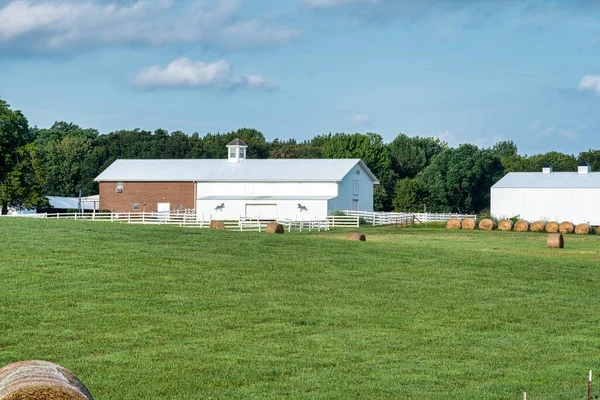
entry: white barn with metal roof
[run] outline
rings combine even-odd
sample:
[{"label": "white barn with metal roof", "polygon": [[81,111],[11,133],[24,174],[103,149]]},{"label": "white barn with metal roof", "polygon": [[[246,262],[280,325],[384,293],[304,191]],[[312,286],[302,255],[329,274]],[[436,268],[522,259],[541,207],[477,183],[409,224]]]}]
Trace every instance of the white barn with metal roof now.
[{"label": "white barn with metal roof", "polygon": [[508,218],[518,216],[531,222],[536,221],[568,221],[576,224],[585,223],[592,225],[600,225],[600,172],[591,172],[591,167],[585,162],[579,165],[577,172],[553,172],[551,165],[546,165],[541,172],[510,172],[491,188],[491,214],[497,218]]},{"label": "white barn with metal roof", "polygon": [[230,220],[243,217],[271,219],[280,218],[307,218],[330,215],[336,210],[350,209],[373,212],[373,185],[379,183],[367,166],[359,159],[265,159],[258,160],[246,159],[246,146],[240,140],[229,143],[228,159],[216,160],[205,159],[183,160],[117,160],[96,178],[100,185],[100,209],[110,203],[113,212],[142,210],[140,204],[144,205],[144,211],[158,211],[177,210],[184,200],[170,201],[168,192],[157,198],[143,188],[145,183],[163,183],[172,187],[174,183],[193,183],[194,200],[193,206],[199,218]]}]

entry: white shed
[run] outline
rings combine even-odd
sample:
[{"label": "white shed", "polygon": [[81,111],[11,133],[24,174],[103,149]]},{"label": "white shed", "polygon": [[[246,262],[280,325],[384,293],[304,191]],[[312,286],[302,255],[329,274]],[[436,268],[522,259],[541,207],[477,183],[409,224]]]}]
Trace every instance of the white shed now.
[{"label": "white shed", "polygon": [[491,188],[491,214],[497,218],[509,218],[515,216],[531,221],[543,220],[548,221],[569,221],[576,224],[581,223],[587,223],[593,225],[600,225],[600,172],[591,172],[591,167],[585,162],[579,165],[577,172],[553,172],[551,165],[545,165],[542,172],[510,172]]},{"label": "white shed", "polygon": [[214,160],[201,159],[189,160],[117,160],[96,178],[100,185],[100,197],[101,207],[121,212],[141,209],[141,203],[147,210],[154,207],[159,211],[194,208],[199,218],[209,219],[236,220],[242,217],[269,219],[283,218],[308,219],[330,215],[337,210],[373,211],[373,185],[379,183],[367,166],[359,159],[246,159],[246,145],[237,139],[228,145],[228,159]]}]

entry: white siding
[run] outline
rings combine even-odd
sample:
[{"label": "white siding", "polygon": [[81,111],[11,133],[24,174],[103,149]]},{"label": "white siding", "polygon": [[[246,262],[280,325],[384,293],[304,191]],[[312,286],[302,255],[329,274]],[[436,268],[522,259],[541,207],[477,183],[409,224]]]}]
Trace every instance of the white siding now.
[{"label": "white siding", "polygon": [[[311,219],[327,215],[327,200],[260,200],[242,200],[244,199],[228,200],[207,200],[199,199],[197,202],[197,212],[198,218],[222,220],[237,220],[241,217],[245,217],[249,206],[254,204],[267,205],[267,204],[276,205],[279,218],[306,219]],[[215,211],[216,206],[222,204],[226,204],[222,211]],[[300,211],[297,204],[300,203],[308,209],[308,211]],[[254,215],[249,215],[249,217],[257,217]],[[271,209],[267,213],[272,214]],[[265,217],[270,218],[271,214]]]},{"label": "white siding", "polygon": [[254,196],[338,196],[336,182],[233,182],[197,182],[197,197],[213,196],[217,195],[230,196],[241,196],[250,194]]},{"label": "white siding", "polygon": [[531,221],[541,220],[552,221],[569,221],[575,223],[588,223],[594,225],[600,225],[600,188],[491,188],[491,214],[497,218],[506,218],[518,215],[522,218]]},{"label": "white siding", "polygon": [[[359,200],[359,210],[373,212],[373,182],[360,166],[357,165],[352,169],[348,173],[338,185],[338,197],[334,199],[329,200],[328,211],[330,215],[337,210],[351,210],[353,206],[353,200]],[[355,189],[358,189],[358,195],[355,195]],[[357,170],[361,173],[356,174]],[[356,179],[359,182],[355,183]]]}]

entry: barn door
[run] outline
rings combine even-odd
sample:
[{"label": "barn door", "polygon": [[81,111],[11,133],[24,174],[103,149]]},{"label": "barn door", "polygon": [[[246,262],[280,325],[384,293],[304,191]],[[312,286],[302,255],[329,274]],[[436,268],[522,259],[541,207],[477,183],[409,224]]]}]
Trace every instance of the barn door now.
[{"label": "barn door", "polygon": [[278,209],[277,204],[246,204],[246,217],[250,218],[269,219],[275,220],[278,216]]}]

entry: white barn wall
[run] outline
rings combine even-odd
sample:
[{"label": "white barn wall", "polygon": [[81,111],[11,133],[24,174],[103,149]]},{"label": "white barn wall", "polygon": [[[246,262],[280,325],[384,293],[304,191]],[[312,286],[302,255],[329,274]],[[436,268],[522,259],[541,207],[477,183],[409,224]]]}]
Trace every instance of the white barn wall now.
[{"label": "white barn wall", "polygon": [[538,220],[555,221],[569,221],[576,224],[583,223],[588,223],[592,225],[600,225],[600,188],[491,188],[491,214],[497,218],[508,218],[517,215],[531,222]]},{"label": "white barn wall", "polygon": [[196,187],[197,197],[221,195],[226,196],[242,196],[246,195],[253,196],[338,196],[337,185],[335,182],[197,182]]},{"label": "white barn wall", "polygon": [[[206,220],[210,219],[223,220],[237,220],[241,217],[246,217],[246,204],[277,204],[277,211],[279,218],[306,219],[311,219],[327,215],[327,200],[304,200],[300,201],[303,206],[307,207],[308,211],[302,212],[298,209],[299,200],[248,200],[244,199],[226,200],[207,200],[197,199],[197,216]],[[226,205],[223,211],[215,211],[216,206],[222,203]],[[267,218],[272,216],[250,215],[247,217],[252,217]]]},{"label": "white barn wall", "polygon": [[[353,168],[351,169],[338,185],[338,191],[337,198],[329,200],[329,214],[331,214],[337,210],[352,210],[352,203],[353,199],[359,199],[359,210],[362,211],[373,212],[373,184],[371,180],[364,170],[358,164]],[[359,192],[358,197],[354,195],[354,185],[353,181],[358,178],[359,184]],[[360,174],[356,174],[356,171],[360,171]]]}]

